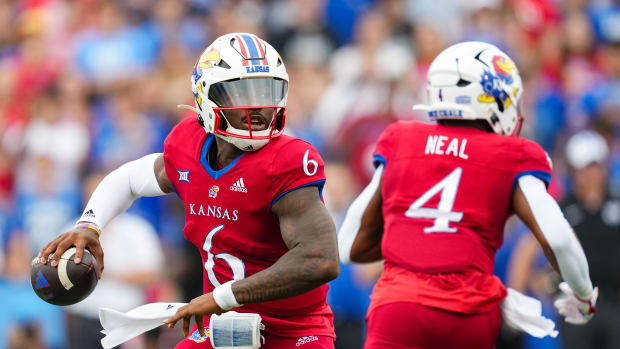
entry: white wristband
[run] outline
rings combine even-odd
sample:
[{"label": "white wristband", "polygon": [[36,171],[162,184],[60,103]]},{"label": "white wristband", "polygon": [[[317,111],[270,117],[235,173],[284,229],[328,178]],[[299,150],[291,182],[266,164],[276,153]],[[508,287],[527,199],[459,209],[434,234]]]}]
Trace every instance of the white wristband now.
[{"label": "white wristband", "polygon": [[215,288],[212,293],[215,301],[218,306],[222,309],[226,311],[234,308],[242,306],[242,304],[239,304],[236,299],[232,290],[232,283],[236,280],[231,280]]}]

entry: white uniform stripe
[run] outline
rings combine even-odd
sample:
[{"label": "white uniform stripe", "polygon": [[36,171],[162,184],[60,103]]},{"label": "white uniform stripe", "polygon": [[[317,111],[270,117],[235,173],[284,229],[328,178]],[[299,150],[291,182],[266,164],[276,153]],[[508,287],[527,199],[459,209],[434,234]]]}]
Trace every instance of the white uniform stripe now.
[{"label": "white uniform stripe", "polygon": [[245,187],[243,178],[239,178],[241,179],[239,180],[241,184],[242,187]]},{"label": "white uniform stripe", "polygon": [[72,247],[64,252],[61,257],[59,262],[58,269],[58,273],[59,279],[61,283],[66,290],[70,290],[74,285],[70,280],[67,273],[67,264],[69,261],[70,256],[76,252],[76,248]]}]

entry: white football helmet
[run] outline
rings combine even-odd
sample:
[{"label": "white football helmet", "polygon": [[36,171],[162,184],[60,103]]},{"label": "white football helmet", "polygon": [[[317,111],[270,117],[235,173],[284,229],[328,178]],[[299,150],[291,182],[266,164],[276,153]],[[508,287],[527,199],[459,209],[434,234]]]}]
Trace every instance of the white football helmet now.
[{"label": "white football helmet", "polygon": [[521,129],[522,119],[520,111],[520,106],[523,89],[521,78],[514,62],[503,52],[495,46],[487,43],[473,41],[460,43],[449,47],[443,51],[434,59],[427,73],[427,90],[429,101],[429,105],[415,105],[414,109],[427,111],[429,116],[433,120],[449,119],[462,120],[475,120],[482,119],[487,121],[495,133],[506,135],[519,135]]},{"label": "white football helmet", "polygon": [[[282,58],[272,46],[255,35],[246,33],[231,33],[219,37],[202,53],[195,66],[191,79],[196,107],[181,105],[179,107],[195,111],[198,115],[198,122],[208,131],[245,151],[255,151],[261,148],[272,138],[282,134],[285,122],[285,112],[289,79]],[[273,108],[273,115],[266,130],[252,130],[250,109]],[[234,128],[226,116],[226,110],[245,110],[248,130]]]}]

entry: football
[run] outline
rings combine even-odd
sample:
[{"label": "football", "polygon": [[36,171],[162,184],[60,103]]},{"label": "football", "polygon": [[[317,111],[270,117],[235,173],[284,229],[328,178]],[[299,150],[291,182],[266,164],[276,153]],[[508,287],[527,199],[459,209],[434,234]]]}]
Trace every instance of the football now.
[{"label": "football", "polygon": [[32,262],[31,275],[31,285],[38,297],[47,302],[55,305],[64,306],[77,303],[86,298],[94,289],[97,284],[97,270],[98,266],[95,257],[85,248],[83,256],[80,264],[75,264],[74,260],[76,249],[75,247],[71,247],[63,253],[57,267],[52,267],[51,262],[53,255],[49,256],[48,263],[44,264],[40,262],[39,258],[35,258]]}]

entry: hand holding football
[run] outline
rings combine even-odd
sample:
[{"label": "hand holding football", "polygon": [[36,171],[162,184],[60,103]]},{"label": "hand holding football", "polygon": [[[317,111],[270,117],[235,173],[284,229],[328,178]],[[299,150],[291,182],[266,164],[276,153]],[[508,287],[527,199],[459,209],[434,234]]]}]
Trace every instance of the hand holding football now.
[{"label": "hand holding football", "polygon": [[31,275],[31,284],[34,291],[40,298],[49,303],[56,305],[64,306],[77,303],[86,298],[94,289],[98,282],[97,273],[98,266],[95,257],[85,248],[82,260],[78,265],[74,263],[76,248],[72,247],[63,253],[57,267],[52,267],[50,263],[42,264],[39,258],[35,258],[32,262]]}]

